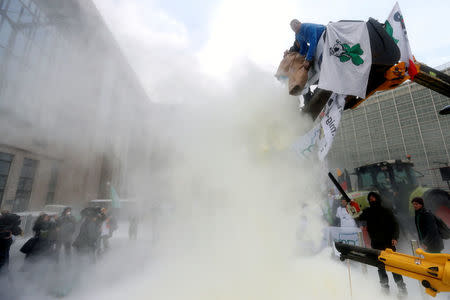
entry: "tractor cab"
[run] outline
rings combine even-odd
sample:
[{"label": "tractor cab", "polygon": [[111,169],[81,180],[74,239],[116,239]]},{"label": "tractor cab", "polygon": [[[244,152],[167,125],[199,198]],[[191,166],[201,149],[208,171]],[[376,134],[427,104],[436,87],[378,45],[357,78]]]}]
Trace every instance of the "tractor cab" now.
[{"label": "tractor cab", "polygon": [[383,198],[386,206],[394,209],[395,211],[404,212],[408,211],[409,205],[409,197],[411,193],[418,185],[416,173],[413,168],[413,163],[409,161],[397,160],[389,160],[363,166],[356,168],[355,170],[357,177],[358,190],[373,191],[379,192]]}]

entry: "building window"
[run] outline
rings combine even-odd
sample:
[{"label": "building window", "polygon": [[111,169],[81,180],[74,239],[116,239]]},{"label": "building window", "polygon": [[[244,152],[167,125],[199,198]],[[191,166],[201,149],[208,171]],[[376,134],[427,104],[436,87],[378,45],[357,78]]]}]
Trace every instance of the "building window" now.
[{"label": "building window", "polygon": [[1,206],[3,198],[3,196],[7,181],[11,164],[13,159],[13,155],[6,153],[4,153],[0,152],[0,206]]},{"label": "building window", "polygon": [[18,184],[16,193],[16,197],[13,206],[13,211],[19,212],[21,211],[25,211],[28,207],[29,202],[32,190],[33,181],[37,166],[38,161],[36,160],[25,158],[23,164]]},{"label": "building window", "polygon": [[52,204],[55,202],[54,199],[58,175],[58,167],[56,166],[54,166],[51,171],[51,174],[49,184],[46,201],[46,204]]}]

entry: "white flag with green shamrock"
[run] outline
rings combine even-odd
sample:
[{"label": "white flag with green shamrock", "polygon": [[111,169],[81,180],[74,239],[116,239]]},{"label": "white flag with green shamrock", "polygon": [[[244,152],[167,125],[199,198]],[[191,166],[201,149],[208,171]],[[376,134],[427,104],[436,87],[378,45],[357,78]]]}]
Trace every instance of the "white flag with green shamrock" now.
[{"label": "white flag with green shamrock", "polygon": [[366,98],[366,89],[372,61],[369,34],[365,22],[334,22],[327,25],[325,45],[323,51],[323,57],[318,87],[322,89],[333,91],[337,94],[359,96],[357,97]]}]

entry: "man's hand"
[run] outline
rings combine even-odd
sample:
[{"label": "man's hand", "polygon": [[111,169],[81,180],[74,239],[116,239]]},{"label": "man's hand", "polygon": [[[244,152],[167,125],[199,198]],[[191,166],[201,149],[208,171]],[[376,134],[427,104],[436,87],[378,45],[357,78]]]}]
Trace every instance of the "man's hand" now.
[{"label": "man's hand", "polygon": [[392,246],[396,247],[398,243],[398,241],[394,239],[392,239]]}]

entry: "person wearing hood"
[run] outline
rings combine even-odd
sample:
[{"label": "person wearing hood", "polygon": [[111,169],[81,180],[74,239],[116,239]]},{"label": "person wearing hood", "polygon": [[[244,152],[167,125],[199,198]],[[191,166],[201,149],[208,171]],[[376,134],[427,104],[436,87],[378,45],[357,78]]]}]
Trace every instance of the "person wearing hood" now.
[{"label": "person wearing hood", "polygon": [[429,210],[425,209],[424,204],[423,198],[419,197],[415,197],[411,202],[415,210],[415,223],[419,238],[421,244],[425,251],[432,253],[440,253],[444,248],[444,244],[439,232],[435,216]]},{"label": "person wearing hood", "polygon": [[[367,199],[370,205],[368,208],[364,209],[361,215],[357,219],[362,221],[366,221],[368,234],[371,240],[371,247],[374,249],[383,250],[389,248],[395,251],[398,242],[399,234],[399,226],[395,217],[391,211],[381,205],[382,200],[380,195],[374,192],[370,192]],[[389,293],[389,280],[386,271],[383,269],[378,269],[380,283],[385,292]],[[399,290],[399,294],[403,296],[407,294],[406,286],[401,275],[393,273],[394,280]]]}]

